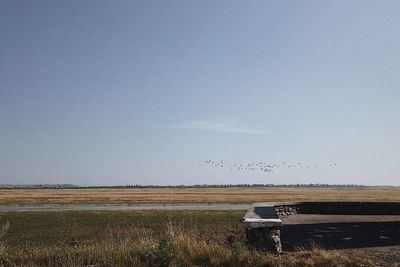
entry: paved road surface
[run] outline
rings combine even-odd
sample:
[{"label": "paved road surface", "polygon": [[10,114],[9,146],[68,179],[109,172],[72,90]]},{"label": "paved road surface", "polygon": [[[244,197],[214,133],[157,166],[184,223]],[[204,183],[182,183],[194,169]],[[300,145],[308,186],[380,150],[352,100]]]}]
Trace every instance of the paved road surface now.
[{"label": "paved road surface", "polygon": [[219,203],[217,204],[142,204],[132,205],[114,204],[116,205],[108,204],[101,205],[97,204],[74,204],[60,205],[56,204],[34,205],[0,205],[0,212],[41,211],[82,211],[105,210],[247,210],[252,204],[229,204]]}]

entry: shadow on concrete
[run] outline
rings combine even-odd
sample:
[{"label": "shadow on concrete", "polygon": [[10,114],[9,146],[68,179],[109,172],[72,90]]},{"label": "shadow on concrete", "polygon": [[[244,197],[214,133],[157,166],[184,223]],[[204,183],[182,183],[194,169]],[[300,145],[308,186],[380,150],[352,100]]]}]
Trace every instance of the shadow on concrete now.
[{"label": "shadow on concrete", "polygon": [[400,202],[301,202],[294,205],[297,209],[298,213],[305,214],[321,214],[344,215],[400,215]]},{"label": "shadow on concrete", "polygon": [[279,219],[279,217],[275,210],[276,209],[272,206],[262,206],[258,207],[254,207],[254,214],[260,218],[265,219]]},{"label": "shadow on concrete", "polygon": [[284,225],[281,232],[281,239],[284,252],[285,251],[292,251],[299,247],[309,248],[315,245],[328,249],[343,248],[356,248],[384,246],[400,245],[400,221],[394,221],[392,222],[367,222],[333,223],[299,224]]}]

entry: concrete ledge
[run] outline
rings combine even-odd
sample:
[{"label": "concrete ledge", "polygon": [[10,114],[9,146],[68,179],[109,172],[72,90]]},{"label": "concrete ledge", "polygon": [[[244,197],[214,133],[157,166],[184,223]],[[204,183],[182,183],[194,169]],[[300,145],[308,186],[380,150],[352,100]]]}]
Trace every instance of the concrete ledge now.
[{"label": "concrete ledge", "polygon": [[278,228],[282,226],[283,224],[281,220],[282,219],[261,219],[249,218],[245,218],[243,221],[244,227],[249,228],[268,227],[274,227]]}]

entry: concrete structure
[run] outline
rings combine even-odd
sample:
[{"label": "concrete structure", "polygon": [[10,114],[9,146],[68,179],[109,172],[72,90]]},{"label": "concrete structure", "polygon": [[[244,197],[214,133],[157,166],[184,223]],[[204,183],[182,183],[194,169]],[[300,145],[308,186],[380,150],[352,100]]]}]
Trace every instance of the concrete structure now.
[{"label": "concrete structure", "polygon": [[280,229],[282,226],[282,222],[275,210],[274,203],[254,203],[245,215],[243,220],[243,224],[246,230],[246,237],[249,243],[259,249],[264,250],[280,253],[282,252],[282,247],[280,239]]},{"label": "concrete structure", "polygon": [[[398,230],[400,221],[400,202],[296,202],[270,203],[254,203],[245,215],[243,222],[246,232],[247,239],[250,244],[259,249],[282,253],[282,242],[286,250],[293,250],[299,247],[310,248],[316,244],[324,248],[345,248],[400,245],[400,234]],[[284,230],[281,241],[281,229]]]}]

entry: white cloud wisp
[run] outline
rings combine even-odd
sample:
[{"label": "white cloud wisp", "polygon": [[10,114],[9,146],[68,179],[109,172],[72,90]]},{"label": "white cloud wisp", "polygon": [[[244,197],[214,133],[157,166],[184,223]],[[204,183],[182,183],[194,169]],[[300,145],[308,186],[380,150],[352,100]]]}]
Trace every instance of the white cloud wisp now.
[{"label": "white cloud wisp", "polygon": [[198,130],[207,131],[222,132],[239,134],[262,135],[276,135],[278,134],[268,131],[249,128],[237,126],[235,124],[227,122],[222,122],[200,121],[184,121],[184,122],[177,124],[165,125],[168,127],[174,128],[178,128],[190,130]]}]

